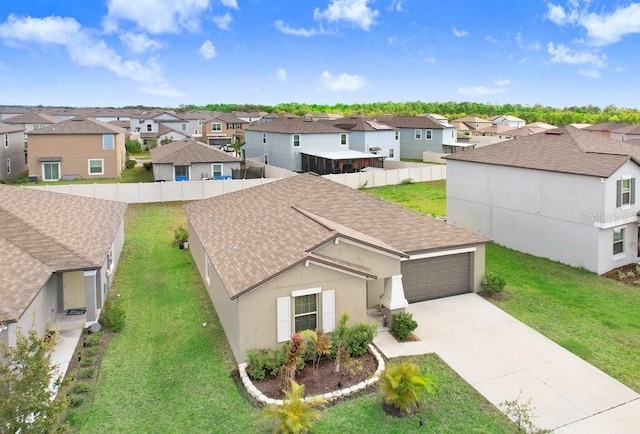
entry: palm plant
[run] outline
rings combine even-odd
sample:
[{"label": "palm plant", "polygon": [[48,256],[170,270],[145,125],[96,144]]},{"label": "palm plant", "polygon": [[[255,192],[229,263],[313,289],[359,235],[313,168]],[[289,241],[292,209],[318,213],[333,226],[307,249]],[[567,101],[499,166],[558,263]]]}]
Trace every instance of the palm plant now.
[{"label": "palm plant", "polygon": [[425,374],[421,374],[418,365],[408,362],[404,362],[397,364],[388,365],[380,378],[380,386],[384,393],[384,401],[396,408],[407,413],[411,413],[427,396],[435,394],[436,390],[436,386],[433,377]]},{"label": "palm plant", "polygon": [[287,433],[302,433],[306,432],[312,428],[314,422],[321,416],[321,412],[315,408],[325,403],[325,399],[318,399],[312,402],[304,401],[304,385],[300,385],[290,378],[290,390],[284,390],[285,398],[282,406],[272,405],[265,407],[264,414],[268,417],[279,421],[273,432]]},{"label": "palm plant", "polygon": [[332,345],[331,338],[329,335],[325,334],[321,328],[315,331],[311,330],[305,330],[300,333],[303,338],[309,339],[312,345],[313,349],[313,359],[312,361],[314,370],[317,370],[322,356],[326,356],[330,354]]}]

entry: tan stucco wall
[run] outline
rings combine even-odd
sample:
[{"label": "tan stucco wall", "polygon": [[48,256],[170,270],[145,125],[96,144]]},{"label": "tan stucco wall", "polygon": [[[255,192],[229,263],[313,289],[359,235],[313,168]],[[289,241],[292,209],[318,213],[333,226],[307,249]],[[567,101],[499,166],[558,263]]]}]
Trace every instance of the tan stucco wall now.
[{"label": "tan stucco wall", "polygon": [[472,255],[471,268],[472,266],[471,275],[472,290],[477,293],[481,291],[482,289],[481,283],[485,273],[485,260],[486,244],[480,244]]},{"label": "tan stucco wall", "polygon": [[[239,340],[237,350],[233,352],[239,362],[246,358],[246,351],[251,348],[266,348],[278,346],[277,337],[276,310],[278,297],[284,297],[291,296],[292,291],[319,287],[323,290],[335,290],[335,318],[337,322],[342,312],[348,312],[350,324],[367,320],[366,313],[366,280],[311,264],[307,267],[300,265],[250,293],[246,294],[239,298],[239,311],[242,319],[239,325]],[[322,329],[322,296],[318,295],[318,324]],[[294,305],[292,300],[291,307],[293,316]]]},{"label": "tan stucco wall", "polygon": [[[96,178],[119,178],[124,167],[126,156],[124,141],[124,134],[115,134],[114,150],[103,150],[103,143],[102,134],[88,135],[34,135],[28,137],[28,155],[29,175],[38,175],[43,179],[42,164],[38,159],[44,157],[62,157],[60,168],[60,176],[69,175],[79,175],[83,178],[89,179]],[[103,175],[89,175],[88,170],[88,159],[104,159]]]}]

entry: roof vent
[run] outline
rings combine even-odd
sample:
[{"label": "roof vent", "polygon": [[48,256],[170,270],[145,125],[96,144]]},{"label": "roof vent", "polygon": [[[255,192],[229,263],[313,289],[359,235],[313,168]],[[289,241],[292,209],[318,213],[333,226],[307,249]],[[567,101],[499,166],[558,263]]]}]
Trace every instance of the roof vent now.
[{"label": "roof vent", "polygon": [[549,130],[545,132],[546,134],[551,135],[561,135],[563,134],[563,130],[562,130],[558,128],[550,130]]}]

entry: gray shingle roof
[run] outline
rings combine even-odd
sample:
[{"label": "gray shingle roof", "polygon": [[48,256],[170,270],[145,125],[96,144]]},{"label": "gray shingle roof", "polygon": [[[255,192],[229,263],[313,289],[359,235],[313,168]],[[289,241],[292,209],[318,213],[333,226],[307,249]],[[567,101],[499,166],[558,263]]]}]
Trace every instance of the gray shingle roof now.
[{"label": "gray shingle roof", "polygon": [[375,197],[311,174],[304,174],[245,190],[185,205],[187,215],[230,296],[234,298],[305,260],[319,246],[339,236],[349,238],[400,255],[487,242],[485,238],[441,221],[417,213]]},{"label": "gray shingle roof", "polygon": [[570,126],[551,130],[529,136],[503,142],[467,151],[446,157],[451,160],[490,164],[600,177],[609,177],[623,164],[631,158],[640,161],[640,148],[627,143],[613,140],[592,132],[578,129]]},{"label": "gray shingle roof", "polygon": [[102,266],[124,216],[127,205],[123,203],[61,194],[20,187],[0,185],[0,280],[0,316],[10,321],[18,319],[54,271],[98,268]]},{"label": "gray shingle roof", "polygon": [[386,115],[375,118],[380,122],[395,128],[416,128],[439,129],[443,129],[446,127],[428,116],[392,116]]},{"label": "gray shingle roof", "polygon": [[9,118],[4,120],[3,122],[11,124],[51,124],[56,123],[60,120],[56,118],[43,113],[38,113],[30,111],[21,115]]},{"label": "gray shingle roof", "polygon": [[7,133],[24,131],[24,127],[20,125],[16,124],[14,125],[3,123],[0,122],[0,133]]},{"label": "gray shingle roof", "polygon": [[37,130],[30,132],[29,135],[77,135],[110,134],[127,133],[124,129],[112,124],[106,123],[89,118],[76,117],[74,118],[59,122]]},{"label": "gray shingle roof", "polygon": [[185,139],[169,143],[155,148],[151,150],[151,157],[153,164],[189,165],[195,163],[208,163],[239,162],[241,160],[224,152],[190,138]]},{"label": "gray shingle roof", "polygon": [[600,123],[588,126],[584,128],[585,130],[605,132],[609,132],[625,127],[630,126],[630,124],[621,122],[603,122],[605,123]]},{"label": "gray shingle roof", "polygon": [[307,118],[299,117],[293,118],[278,118],[266,123],[261,123],[249,126],[244,129],[247,131],[252,131],[267,132],[291,134],[296,133],[304,134],[305,133],[316,133],[320,134],[325,133],[344,133],[345,130],[335,127],[332,122],[320,121],[313,121]]}]

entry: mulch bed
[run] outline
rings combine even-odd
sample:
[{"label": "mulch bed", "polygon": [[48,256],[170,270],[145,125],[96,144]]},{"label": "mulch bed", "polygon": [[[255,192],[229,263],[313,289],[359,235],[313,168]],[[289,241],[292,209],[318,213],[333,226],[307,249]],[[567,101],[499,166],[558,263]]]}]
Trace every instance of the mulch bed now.
[{"label": "mulch bed", "polygon": [[[305,386],[305,396],[312,396],[332,392],[347,387],[352,386],[371,377],[375,372],[378,366],[376,358],[372,354],[368,353],[363,356],[351,359],[359,361],[362,365],[362,369],[353,375],[349,375],[345,373],[336,374],[333,372],[335,365],[334,360],[323,359],[316,370],[313,369],[311,363],[308,363],[303,370],[296,372],[295,381]],[[280,399],[284,398],[283,388],[285,384],[282,377],[278,376],[268,376],[259,381],[252,380],[257,389],[261,391],[265,396],[276,399]],[[344,364],[341,364],[341,371],[346,372]]]},{"label": "mulch bed", "polygon": [[619,267],[614,269],[607,272],[602,275],[604,277],[624,283],[629,285],[636,286],[636,287],[640,285],[640,268],[634,263]]},{"label": "mulch bed", "polygon": [[487,300],[494,301],[504,301],[508,299],[509,298],[509,294],[505,291],[491,292],[486,291],[482,291],[478,294]]}]

